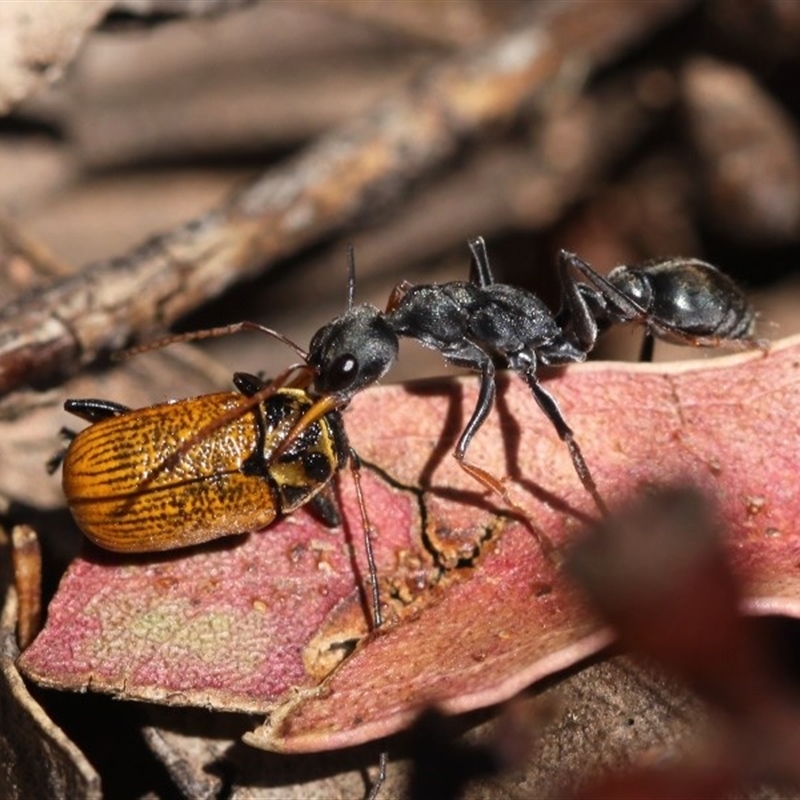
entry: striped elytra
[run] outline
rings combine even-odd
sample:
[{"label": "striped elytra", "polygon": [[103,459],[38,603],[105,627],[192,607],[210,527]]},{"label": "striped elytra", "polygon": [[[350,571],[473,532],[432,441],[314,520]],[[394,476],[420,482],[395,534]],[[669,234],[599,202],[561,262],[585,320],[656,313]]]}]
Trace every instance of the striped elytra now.
[{"label": "striped elytra", "polygon": [[[81,409],[97,406],[109,414],[74,436],[63,457],[63,487],[72,515],[86,536],[104,549],[128,552],[148,552],[174,549],[266,527],[280,514],[287,514],[313,499],[347,461],[348,451],[339,412],[331,411],[287,442],[288,435],[315,401],[302,389],[280,388],[255,406],[244,393],[224,392],[132,410],[99,401],[70,401],[67,409],[88,419]],[[196,441],[178,459],[173,456],[186,442],[226,415],[233,418]]]}]

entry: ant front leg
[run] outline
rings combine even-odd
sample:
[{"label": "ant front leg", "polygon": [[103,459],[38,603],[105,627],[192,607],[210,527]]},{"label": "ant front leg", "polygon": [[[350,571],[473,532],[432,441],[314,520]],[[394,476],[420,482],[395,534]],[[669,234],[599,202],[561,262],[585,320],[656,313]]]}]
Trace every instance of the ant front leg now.
[{"label": "ant front leg", "polygon": [[407,280],[403,280],[394,287],[387,302],[385,313],[389,314],[396,310],[400,306],[409,290],[413,288],[414,284]]}]

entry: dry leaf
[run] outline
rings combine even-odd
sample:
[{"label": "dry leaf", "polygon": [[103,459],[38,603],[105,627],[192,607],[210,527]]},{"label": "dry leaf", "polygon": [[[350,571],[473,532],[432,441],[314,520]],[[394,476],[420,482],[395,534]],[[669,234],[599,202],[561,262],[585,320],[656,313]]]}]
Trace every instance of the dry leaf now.
[{"label": "dry leaf", "polygon": [[[304,512],[229,546],[194,550],[167,558],[122,559],[92,552],[72,565],[51,605],[47,628],[21,659],[26,674],[45,685],[98,690],[173,703],[209,704],[218,709],[271,710],[269,723],[246,738],[255,746],[298,752],[345,746],[396,731],[429,703],[454,713],[501,701],[532,682],[597,650],[611,637],[580,599],[555,558],[545,553],[530,524],[512,518],[460,470],[448,453],[475,401],[477,382],[465,380],[371,390],[357,397],[345,416],[348,432],[361,457],[381,470],[364,469],[365,493],[375,529],[381,589],[391,623],[350,651],[366,628],[361,529],[347,475],[340,482],[348,532],[329,531]],[[751,611],[798,615],[800,587],[796,573],[795,488],[800,432],[795,373],[800,363],[800,342],[787,339],[766,356],[756,352],[704,363],[644,366],[593,365],[571,369],[548,383],[577,435],[603,495],[614,508],[649,485],[689,481],[717,498],[728,534],[727,546]],[[513,475],[512,493],[529,511],[534,525],[559,547],[572,540],[593,508],[574,472],[566,450],[520,381],[510,376],[501,382],[498,408],[475,439],[468,457],[496,475]],[[355,575],[347,542],[356,550],[359,569]]]}]

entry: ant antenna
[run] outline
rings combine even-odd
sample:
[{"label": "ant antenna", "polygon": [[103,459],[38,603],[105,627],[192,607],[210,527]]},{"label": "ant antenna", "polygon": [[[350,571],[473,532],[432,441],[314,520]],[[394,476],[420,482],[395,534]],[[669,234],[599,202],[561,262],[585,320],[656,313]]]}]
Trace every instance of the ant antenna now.
[{"label": "ant antenna", "polygon": [[347,310],[349,311],[353,306],[354,302],[356,277],[355,276],[355,260],[354,247],[352,243],[347,244],[348,270],[348,295]]}]

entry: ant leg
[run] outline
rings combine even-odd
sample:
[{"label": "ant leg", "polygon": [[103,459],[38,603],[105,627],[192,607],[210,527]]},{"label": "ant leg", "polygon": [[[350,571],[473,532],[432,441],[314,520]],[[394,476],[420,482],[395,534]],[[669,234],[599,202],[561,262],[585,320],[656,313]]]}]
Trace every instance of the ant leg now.
[{"label": "ant leg", "polygon": [[468,241],[468,243],[472,256],[472,260],[470,270],[470,280],[482,288],[492,285],[495,281],[490,266],[485,241],[483,237],[477,237]]},{"label": "ant leg", "polygon": [[[459,465],[464,471],[492,492],[498,494],[503,500],[505,504],[523,516],[527,518],[528,514],[511,496],[504,482],[482,468],[466,460],[466,451],[473,437],[486,419],[494,403],[496,392],[495,369],[491,359],[487,356],[485,361],[480,363],[481,381],[478,400],[473,414],[459,438],[453,454]],[[469,365],[476,368],[474,363]]]},{"label": "ant leg", "polygon": [[569,273],[570,268],[574,269],[592,284],[598,294],[598,300],[605,306],[612,304],[608,312],[613,312],[613,319],[617,322],[640,322],[647,319],[650,315],[647,310],[622,292],[605,277],[598,273],[586,262],[575,254],[562,250],[559,254],[559,270],[563,282],[577,286],[581,286]]},{"label": "ant leg", "polygon": [[533,371],[529,370],[521,373],[528,384],[538,404],[555,428],[561,440],[565,442],[569,451],[574,468],[584,487],[591,495],[600,511],[604,516],[608,514],[608,509],[600,494],[579,446],[570,427],[566,422],[554,397],[542,387]]},{"label": "ant leg", "polygon": [[394,287],[387,302],[385,313],[389,314],[396,310],[409,290],[413,288],[413,284],[407,280],[403,280],[397,284]]},{"label": "ant leg", "polygon": [[459,439],[454,452],[456,459],[463,463],[466,451],[473,437],[487,417],[494,403],[496,393],[495,368],[490,358],[488,356],[478,365],[481,373],[481,381],[478,400],[474,411]]},{"label": "ant leg", "polygon": [[[360,479],[361,461],[355,450],[350,447],[349,452],[350,463],[364,532],[364,540],[367,559],[373,607],[373,629],[378,630],[383,624],[383,618],[380,603],[380,596],[377,570],[372,543],[373,528],[369,519]],[[379,767],[378,774],[367,795],[367,800],[377,800],[387,776],[388,752],[384,749],[379,756]]]},{"label": "ant leg", "polygon": [[587,353],[593,349],[599,333],[598,322],[604,318],[606,304],[601,289],[595,289],[578,281],[569,271],[573,268],[589,278],[584,267],[594,275],[594,271],[574,254],[561,250],[558,256],[558,270],[563,295],[562,300],[563,305],[559,315],[560,319],[566,317],[581,349]]},{"label": "ant leg", "polygon": [[[374,629],[380,627],[383,621],[380,606],[377,572],[371,538],[373,531],[368,515],[361,485],[360,476],[361,462],[356,452],[350,447],[349,455],[359,508],[364,529],[364,538],[370,582],[372,587],[373,615]],[[341,524],[341,519],[333,501],[327,492],[323,491],[315,496],[311,502],[315,511],[328,527],[335,527]],[[238,390],[247,397],[253,397],[260,393],[264,394],[272,385],[249,373],[237,372],[234,376],[234,382]],[[254,451],[260,456],[263,451],[263,441]]]},{"label": "ant leg", "polygon": [[655,338],[649,330],[646,330],[644,336],[639,356],[639,362],[649,363],[653,361]]},{"label": "ant leg", "polygon": [[353,477],[357,500],[364,530],[364,541],[371,587],[371,596],[373,607],[373,626],[376,631],[383,625],[383,618],[381,608],[377,569],[372,542],[373,529],[368,514],[361,483],[361,461],[355,450],[350,448],[349,453],[351,472]]},{"label": "ant leg", "polygon": [[[465,472],[491,492],[500,496],[507,507],[528,521],[535,537],[545,553],[557,561],[561,560],[557,555],[558,549],[544,532],[531,522],[529,512],[512,498],[504,482],[482,468],[466,460],[466,451],[474,435],[483,423],[493,405],[496,393],[495,369],[491,359],[487,356],[485,361],[479,364],[481,372],[481,383],[478,401],[474,412],[458,441],[453,454],[459,465]],[[470,365],[474,369],[476,365],[473,361]]]}]

